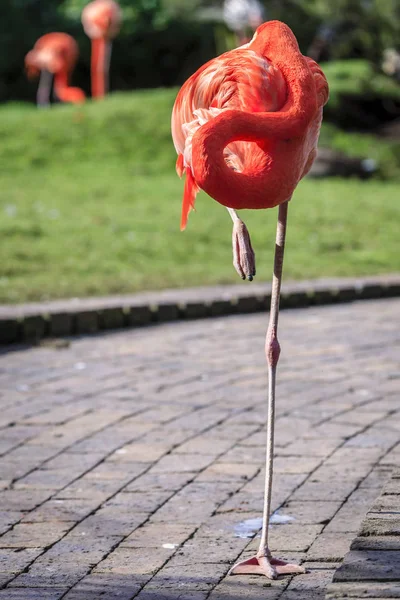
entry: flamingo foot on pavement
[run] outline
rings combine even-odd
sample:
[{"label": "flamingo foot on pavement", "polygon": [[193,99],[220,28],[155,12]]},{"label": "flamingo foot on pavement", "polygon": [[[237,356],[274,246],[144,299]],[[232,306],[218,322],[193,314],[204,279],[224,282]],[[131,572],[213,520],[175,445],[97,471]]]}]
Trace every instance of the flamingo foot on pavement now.
[{"label": "flamingo foot on pavement", "polygon": [[260,556],[262,557],[253,556],[250,559],[236,563],[230,570],[228,574],[231,575],[249,574],[263,575],[270,579],[277,579],[279,575],[294,574],[302,574],[306,573],[306,569],[300,565],[289,563],[285,561],[267,556]]}]

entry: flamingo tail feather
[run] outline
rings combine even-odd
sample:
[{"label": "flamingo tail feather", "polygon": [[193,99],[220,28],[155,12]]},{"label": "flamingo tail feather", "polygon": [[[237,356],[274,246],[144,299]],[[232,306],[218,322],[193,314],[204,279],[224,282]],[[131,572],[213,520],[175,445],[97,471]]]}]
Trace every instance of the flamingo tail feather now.
[{"label": "flamingo tail feather", "polygon": [[176,171],[180,179],[181,178],[182,178],[184,171],[184,159],[183,154],[179,154],[176,163]]},{"label": "flamingo tail feather", "polygon": [[184,189],[182,208],[181,221],[180,229],[182,231],[186,228],[189,212],[194,209],[195,205],[195,199],[198,192],[199,188],[196,183],[191,170],[190,167],[186,167],[185,171],[186,173],[186,177]]}]

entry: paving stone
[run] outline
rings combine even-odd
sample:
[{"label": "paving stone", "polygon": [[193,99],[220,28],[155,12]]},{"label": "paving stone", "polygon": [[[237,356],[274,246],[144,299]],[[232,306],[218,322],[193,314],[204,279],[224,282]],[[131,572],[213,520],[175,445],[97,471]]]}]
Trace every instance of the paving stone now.
[{"label": "paving stone", "polygon": [[[386,495],[391,495],[398,496],[400,499],[400,479],[398,478],[391,478],[385,485],[383,489],[383,494]],[[400,502],[400,500],[397,501]]]},{"label": "paving stone", "polygon": [[207,433],[197,436],[181,444],[174,450],[175,454],[191,454],[195,453],[208,455],[210,452],[210,447],[218,455],[227,451],[232,445],[232,440],[228,439],[220,439],[214,435],[208,435]]},{"label": "paving stone", "polygon": [[368,516],[362,524],[359,533],[362,536],[369,536],[373,535],[377,536],[388,535],[386,536],[400,535],[400,517],[395,514],[387,514],[383,513],[378,515],[378,513],[371,513],[371,516]]},{"label": "paving stone", "polygon": [[281,508],[276,514],[280,516],[287,516],[293,518],[295,523],[314,524],[325,524],[331,520],[342,504],[340,500],[339,500],[334,502],[324,501],[326,502],[312,501],[290,501]]},{"label": "paving stone", "polygon": [[296,591],[303,593],[308,591],[312,593],[318,590],[325,591],[326,587],[332,580],[334,573],[334,569],[310,569],[308,573],[294,577],[287,588],[287,592]]},{"label": "paving stone", "polygon": [[20,549],[8,548],[0,548],[0,573],[4,573],[17,574],[22,571],[43,552],[43,548],[24,548]]},{"label": "paving stone", "polygon": [[182,567],[181,563],[175,564],[171,561],[163,569],[161,574],[154,577],[149,585],[145,586],[144,590],[137,596],[141,600],[146,597],[145,592],[154,592],[156,589],[164,591],[172,589],[179,596],[183,593],[189,594],[204,591],[210,591],[228,571],[228,565],[224,564],[216,564],[210,563],[194,564],[185,569],[185,574],[182,578]]},{"label": "paving stone", "polygon": [[86,518],[74,528],[72,535],[78,537],[82,535],[97,539],[104,537],[127,536],[138,527],[142,525],[149,517],[149,513],[140,513],[133,510],[129,511],[121,511],[121,507],[109,508],[102,507],[94,514]]},{"label": "paving stone", "polygon": [[65,486],[78,477],[81,473],[70,470],[63,471],[57,470],[45,470],[41,469],[33,472],[18,481],[15,485],[15,490],[26,489],[44,489],[48,490],[51,489],[56,490]]},{"label": "paving stone", "polygon": [[254,464],[258,466],[262,464],[265,460],[265,450],[261,447],[256,447],[242,446],[238,444],[233,448],[223,453],[223,455],[218,458],[219,463],[243,463],[247,465]]},{"label": "paving stone", "polygon": [[380,458],[385,454],[385,450],[379,447],[372,446],[358,447],[357,446],[351,447],[345,445],[335,450],[327,460],[326,465],[332,464],[341,465],[356,461],[359,463],[369,463],[371,466],[377,463]]},{"label": "paving stone", "polygon": [[279,450],[279,455],[286,456],[296,456],[300,455],[305,456],[320,456],[322,457],[329,456],[333,450],[338,446],[337,441],[338,440],[320,437],[322,438],[307,438],[299,439],[288,445],[284,448]]},{"label": "paving stone", "polygon": [[59,587],[72,586],[76,583],[108,553],[121,541],[122,537],[95,538],[71,532],[36,560],[26,573],[24,573],[14,580],[11,585],[30,587],[45,587],[52,585]]},{"label": "paving stone", "polygon": [[215,455],[187,454],[170,454],[160,459],[156,465],[151,470],[152,473],[160,473],[170,472],[174,473],[179,472],[188,472],[199,471],[205,468],[215,460]]},{"label": "paving stone", "polygon": [[0,546],[4,548],[33,548],[49,546],[66,533],[73,524],[52,522],[50,523],[25,523],[17,524],[14,528],[3,535],[0,540]]},{"label": "paving stone", "polygon": [[171,523],[164,523],[161,529],[158,523],[147,523],[138,528],[121,542],[121,547],[140,548],[158,548],[167,545],[172,545],[175,549],[184,542],[189,537],[193,534],[196,529],[195,526]]},{"label": "paving stone", "polygon": [[97,574],[100,573],[135,576],[136,583],[144,584],[157,572],[168,559],[171,553],[168,549],[161,548],[153,549],[151,553],[145,552],[139,552],[138,549],[124,547],[115,549],[111,554],[97,565],[93,572]]},{"label": "paving stone", "polygon": [[316,589],[314,590],[305,590],[301,591],[297,590],[285,590],[279,599],[286,600],[325,600],[325,591],[321,589]]},{"label": "paving stone", "polygon": [[381,494],[370,507],[368,513],[371,517],[376,513],[378,514],[389,513],[392,515],[396,514],[400,517],[400,496],[397,496],[397,494],[393,494],[389,495],[385,494],[385,488]]},{"label": "paving stone", "polygon": [[324,532],[343,532],[358,531],[365,516],[372,502],[375,500],[377,492],[374,488],[365,488],[357,490],[352,494],[350,496],[327,526]]},{"label": "paving stone", "polygon": [[313,543],[315,539],[322,529],[322,525],[299,525],[290,524],[286,525],[270,525],[270,547],[272,551],[287,552],[299,552],[306,551]]},{"label": "paving stone", "polygon": [[147,463],[156,461],[168,452],[169,448],[167,445],[155,444],[150,445],[148,444],[141,444],[137,441],[136,443],[128,444],[117,450],[106,460],[119,463],[130,462],[143,462]]},{"label": "paving stone", "polygon": [[305,560],[302,564],[308,571],[312,572],[316,571],[333,570],[339,567],[342,561],[335,562],[331,561],[323,562],[325,561],[319,561]]},{"label": "paving stone", "polygon": [[309,479],[297,490],[293,494],[292,499],[298,501],[304,501],[308,500],[324,502],[325,501],[345,501],[346,499],[355,488],[359,480],[341,478],[336,480],[332,478],[325,481]]},{"label": "paving stone", "polygon": [[196,584],[195,583],[191,584],[191,591],[187,592],[181,590],[181,584],[178,588],[165,589],[165,585],[149,584],[136,597],[140,600],[171,600],[178,598],[181,600],[205,600],[208,596],[208,591],[200,591],[194,588]]},{"label": "paving stone", "polygon": [[196,563],[211,563],[215,564],[220,563],[226,563],[229,565],[241,554],[246,546],[246,541],[238,537],[234,537],[230,535],[223,535],[219,534],[209,535],[209,530],[203,530],[201,526],[196,533],[181,547],[177,549],[173,558],[173,563],[177,565],[179,564],[188,567]]},{"label": "paving stone", "polygon": [[312,561],[341,561],[350,547],[351,542],[354,536],[354,532],[326,533],[324,532],[318,537],[309,550],[307,558]]},{"label": "paving stone", "polygon": [[258,465],[248,465],[240,463],[233,463],[215,462],[214,464],[203,471],[198,478],[199,481],[221,481],[221,482],[233,480],[245,481],[252,478],[259,469]]},{"label": "paving stone", "polygon": [[377,536],[373,535],[373,536],[362,537],[358,537],[354,539],[351,545],[351,550],[400,550],[400,536],[397,535],[393,536],[388,535],[386,536]]},{"label": "paving stone", "polygon": [[367,598],[371,600],[379,598],[400,598],[400,583],[390,582],[392,583],[376,582],[368,581],[359,583],[353,582],[349,583],[341,582],[336,582],[328,586],[326,596],[327,600],[342,600],[345,598],[351,598],[359,600],[363,598]]},{"label": "paving stone", "polygon": [[100,503],[95,499],[52,499],[47,501],[39,507],[25,515],[22,520],[23,523],[27,522],[31,523],[38,522],[58,521],[77,522],[85,517],[98,507]]},{"label": "paving stone", "polygon": [[150,514],[154,512],[171,497],[173,493],[169,491],[161,491],[157,493],[149,492],[130,492],[122,491],[106,502],[102,508],[109,509],[113,509],[137,512]]},{"label": "paving stone", "polygon": [[95,573],[91,573],[85,577],[77,584],[64,596],[65,600],[115,600],[131,600],[140,591],[141,585],[137,583],[132,575],[128,575]]},{"label": "paving stone", "polygon": [[373,488],[377,489],[376,495],[378,496],[382,488],[387,481],[390,477],[391,473],[391,468],[377,468],[373,469],[369,475],[360,483],[360,489],[369,488]]},{"label": "paving stone", "polygon": [[281,597],[283,587],[260,577],[250,576],[244,576],[236,577],[232,576],[225,579],[213,590],[209,596],[210,600],[253,600],[256,598],[262,598],[266,600],[276,600]]},{"label": "paving stone", "polygon": [[306,473],[308,474],[316,468],[321,462],[321,457],[299,456],[289,457],[285,457],[277,456],[274,462],[274,472],[293,473]]},{"label": "paving stone", "polygon": [[400,581],[400,553],[397,551],[363,551],[353,550],[347,554],[342,565],[336,572],[334,577],[334,581],[355,581],[359,582],[364,580],[369,581]]},{"label": "paving stone", "polygon": [[145,490],[149,492],[155,492],[160,490],[167,491],[176,491],[184,487],[188,483],[192,481],[196,476],[196,472],[170,473],[160,473],[146,472],[124,488],[125,492],[141,492]]},{"label": "paving stone", "polygon": [[161,507],[152,517],[152,521],[156,522],[168,522],[171,520],[175,523],[200,524],[215,511],[218,505],[217,499],[212,497],[200,496],[185,497],[181,495],[177,494]]},{"label": "paving stone", "polygon": [[74,563],[66,563],[50,565],[48,563],[42,570],[39,566],[31,568],[28,572],[24,572],[9,583],[9,587],[13,587],[29,589],[54,587],[55,588],[62,588],[64,592],[76,583],[87,573],[88,569],[87,565],[83,564],[77,564],[76,557]]},{"label": "paving stone", "polygon": [[17,511],[0,511],[0,535],[6,531],[16,523],[22,519],[24,513]]},{"label": "paving stone", "polygon": [[0,599],[3,600],[60,600],[68,589],[68,588],[55,588],[53,587],[49,589],[41,588],[32,588],[28,590],[25,588],[13,588],[7,587],[6,589],[0,590]]}]

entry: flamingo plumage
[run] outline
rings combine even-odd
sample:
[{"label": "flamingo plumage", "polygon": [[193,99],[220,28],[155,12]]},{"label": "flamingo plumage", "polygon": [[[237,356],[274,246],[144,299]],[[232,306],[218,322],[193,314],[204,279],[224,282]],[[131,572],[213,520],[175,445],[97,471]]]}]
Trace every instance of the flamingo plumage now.
[{"label": "flamingo plumage", "polygon": [[268,544],[268,533],[272,485],[276,370],[280,353],[277,332],[288,204],[299,181],[308,173],[316,156],[318,139],[322,120],[322,110],[328,99],[329,91],[325,76],[317,63],[301,54],[295,37],[289,27],[278,21],[270,21],[261,25],[250,42],[208,62],[189,78],[178,93],[172,113],[172,136],[178,156],[176,168],[179,176],[186,175],[182,206],[181,229],[186,227],[189,211],[193,209],[197,193],[201,189],[227,208],[233,220],[233,243],[234,265],[240,276],[251,280],[255,274],[255,259],[248,230],[237,214],[236,209],[259,209],[279,207],[270,315],[265,347],[269,378],[268,397],[266,474],[262,535],[258,552],[253,558],[235,565],[230,574],[252,573],[265,575],[274,580],[279,574],[304,572],[304,568],[272,557]]},{"label": "flamingo plumage", "polygon": [[91,77],[92,97],[97,98],[103,98],[108,91],[109,70],[111,55],[112,41],[119,33],[122,21],[122,11],[119,5],[113,0],[94,0],[86,5],[82,13],[82,23],[86,34],[92,41],[91,68]]},{"label": "flamingo plumage", "polygon": [[69,83],[72,72],[76,64],[79,55],[79,51],[77,43],[69,34],[54,32],[45,35],[38,39],[33,48],[25,57],[25,68],[29,78],[41,77],[37,95],[37,102],[38,106],[47,106],[50,101],[51,79],[54,75],[54,93],[61,102],[81,103],[85,101],[85,93],[79,88],[70,86]]}]

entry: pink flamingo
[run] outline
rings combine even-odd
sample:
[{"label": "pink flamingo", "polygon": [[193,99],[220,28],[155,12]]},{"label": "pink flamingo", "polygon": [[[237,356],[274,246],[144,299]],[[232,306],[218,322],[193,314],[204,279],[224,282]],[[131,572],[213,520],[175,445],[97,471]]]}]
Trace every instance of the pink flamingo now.
[{"label": "pink flamingo", "polygon": [[265,347],[269,379],[268,392],[267,440],[265,493],[261,539],[259,549],[255,556],[232,567],[230,574],[252,573],[265,575],[273,579],[283,573],[304,573],[304,568],[273,557],[268,547],[268,533],[272,488],[276,370],[280,353],[277,331],[288,204],[299,181],[307,174],[315,158],[322,116],[322,108],[328,100],[328,87],[325,77],[316,62],[301,54],[295,37],[289,27],[278,21],[270,21],[260,26],[249,44],[226,53],[207,63],[186,81],[177,96],[172,115],[172,134],[177,154],[177,175],[186,174],[181,223],[181,229],[185,228],[189,211],[193,208],[197,192],[201,189],[227,208],[233,221],[233,243],[234,265],[240,276],[251,280],[255,274],[255,259],[248,230],[234,209],[258,209],[279,206],[270,315]]},{"label": "pink flamingo", "polygon": [[40,81],[37,94],[37,105],[44,108],[50,104],[50,95],[52,78],[54,75],[54,90],[57,97],[61,102],[81,103],[85,101],[85,93],[79,88],[69,86],[69,80],[78,58],[79,53],[78,46],[74,39],[70,35],[63,33],[49,33],[38,39],[33,48],[25,57],[25,66],[28,77],[33,78],[40,76]]},{"label": "pink flamingo", "polygon": [[86,5],[82,13],[82,22],[85,32],[92,41],[91,72],[92,98],[103,98],[108,90],[109,69],[111,56],[112,40],[119,32],[122,21],[122,11],[118,4],[112,0],[94,0]]}]

